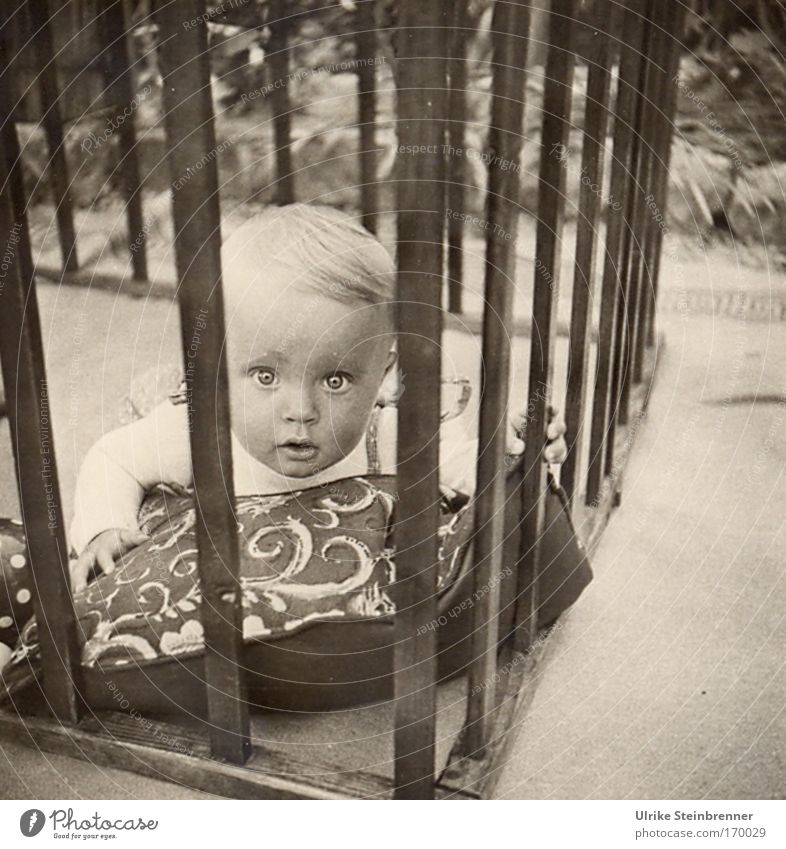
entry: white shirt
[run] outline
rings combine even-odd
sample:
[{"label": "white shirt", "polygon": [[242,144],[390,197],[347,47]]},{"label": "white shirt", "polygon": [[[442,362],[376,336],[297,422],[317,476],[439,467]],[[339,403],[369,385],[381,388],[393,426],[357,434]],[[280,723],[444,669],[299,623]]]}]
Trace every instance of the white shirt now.
[{"label": "white shirt", "polygon": [[[70,530],[70,541],[75,551],[79,554],[96,535],[111,528],[138,529],[138,512],[146,492],[160,482],[187,488],[192,486],[193,476],[189,438],[187,404],[175,404],[167,400],[152,410],[150,414],[103,436],[89,451],[80,469],[76,484],[74,517]],[[312,476],[293,478],[283,476],[250,455],[232,433],[231,441],[235,495],[263,495],[302,490],[344,478],[370,474],[366,439],[362,440],[351,453],[334,465]],[[453,437],[449,442],[442,436],[440,479],[444,487],[469,494],[474,491],[476,442]],[[387,406],[380,411],[377,430],[377,448],[380,474],[395,474],[397,409]]]}]

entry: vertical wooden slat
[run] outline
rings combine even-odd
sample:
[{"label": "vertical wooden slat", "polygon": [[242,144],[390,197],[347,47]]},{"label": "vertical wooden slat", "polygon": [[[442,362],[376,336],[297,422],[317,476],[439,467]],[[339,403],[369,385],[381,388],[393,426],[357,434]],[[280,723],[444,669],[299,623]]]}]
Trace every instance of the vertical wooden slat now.
[{"label": "vertical wooden slat", "polygon": [[172,181],[175,243],[183,350],[196,331],[201,341],[196,356],[189,356],[187,384],[197,523],[202,622],[205,639],[205,673],[212,756],[235,763],[244,763],[250,751],[248,709],[242,670],[242,612],[239,588],[237,524],[235,517],[226,362],[224,358],[224,319],[221,280],[218,182],[206,28],[204,23],[185,29],[182,22],[204,18],[205,0],[180,0],[160,5],[155,17],[159,27],[159,64],[163,78],[165,124]]},{"label": "vertical wooden slat", "polygon": [[644,92],[648,62],[648,50],[652,32],[650,21],[653,0],[648,0],[642,7],[643,23],[642,39],[639,45],[638,67],[632,82],[633,92],[631,156],[623,190],[624,222],[620,262],[618,271],[620,294],[615,325],[616,342],[613,366],[609,432],[605,471],[607,475],[612,473],[615,449],[614,438],[617,426],[626,424],[622,398],[631,342],[631,304],[634,298],[631,275],[633,255],[637,240],[636,228],[638,224],[638,172],[643,148],[642,125],[644,106]]},{"label": "vertical wooden slat", "polygon": [[[27,201],[24,185],[22,154],[15,121],[15,106],[12,102],[14,93],[9,86],[0,85],[0,113],[3,117],[0,131],[8,178],[6,189],[9,193],[15,222],[19,222],[16,257],[19,263],[22,280],[34,280],[34,270],[27,214]],[[3,69],[9,77],[13,72],[13,64],[7,37],[9,27],[6,21],[0,16],[0,56],[7,57],[9,64]],[[14,396],[15,388],[15,373],[11,384],[5,383],[5,401],[3,415],[7,414],[8,400]]]},{"label": "vertical wooden slat", "polygon": [[293,167],[291,145],[291,105],[289,95],[290,68],[288,43],[290,26],[290,17],[285,0],[271,0],[270,6],[269,23],[271,34],[268,56],[270,77],[269,84],[273,86],[271,95],[274,135],[276,170],[276,203],[280,205],[295,203],[295,176]]},{"label": "vertical wooden slat", "polygon": [[611,80],[612,49],[604,28],[616,24],[615,6],[611,0],[594,0],[591,22],[597,23],[588,60],[588,73],[574,274],[572,297],[566,406],[565,410],[566,436],[569,452],[561,471],[560,481],[572,503],[581,465],[592,316],[592,305],[595,288],[597,249],[604,180]]},{"label": "vertical wooden slat", "polygon": [[[18,190],[11,189],[17,177],[10,174],[8,166],[15,152],[8,148],[9,132],[6,128],[1,136],[0,165],[0,234],[3,269],[0,279],[0,357],[10,423],[22,518],[26,532],[33,601],[37,621],[45,697],[50,708],[61,722],[77,722],[80,705],[75,684],[79,660],[74,612],[69,588],[68,559],[53,436],[53,430],[37,300],[29,253],[29,237],[25,215]],[[0,119],[4,126],[12,121],[10,111],[4,107]]]},{"label": "vertical wooden slat", "polygon": [[657,220],[658,205],[656,201],[653,208],[649,205],[654,200],[659,166],[664,154],[664,140],[670,139],[670,131],[667,124],[663,133],[665,112],[671,81],[669,74],[672,33],[676,30],[677,4],[670,2],[662,5],[652,47],[648,95],[651,101],[648,107],[647,127],[649,146],[645,179],[642,188],[642,206],[644,219],[638,301],[630,373],[633,383],[640,384],[643,374],[643,364],[649,309],[652,293],[652,250],[659,224]]},{"label": "vertical wooden slat", "polygon": [[64,271],[75,271],[78,267],[78,262],[73,214],[73,204],[70,192],[70,182],[59,99],[58,80],[51,29],[49,5],[47,0],[27,0],[27,6],[34,31],[32,42],[39,68],[38,85],[43,115],[42,122],[47,140],[49,155],[47,177],[51,187],[55,209]]},{"label": "vertical wooden slat", "polygon": [[[657,205],[665,219],[667,212],[668,190],[668,180],[672,149],[672,138],[677,98],[677,86],[673,79],[679,70],[686,13],[684,4],[678,4],[675,25],[670,44],[667,92],[664,109],[665,114],[660,124],[660,129],[658,146],[662,153],[658,165],[658,171],[655,181],[655,198]],[[663,238],[663,229],[658,226],[651,248],[652,286],[647,318],[647,344],[650,348],[655,342],[655,314]]]},{"label": "vertical wooden slat", "polygon": [[607,209],[607,219],[598,339],[598,354],[594,389],[587,479],[586,502],[590,506],[597,502],[608,464],[607,459],[612,452],[614,435],[611,416],[611,403],[615,357],[617,346],[616,326],[620,301],[620,282],[625,202],[624,193],[632,158],[634,91],[633,84],[637,78],[641,40],[643,32],[642,12],[645,0],[631,0],[624,12],[620,53],[619,76],[616,96],[609,205]]},{"label": "vertical wooden slat", "polygon": [[[18,255],[22,280],[33,280],[34,269],[27,216],[27,200],[24,188],[22,154],[15,123],[12,117],[6,117],[0,129],[2,136],[8,179],[8,189],[16,221],[20,221],[19,234]],[[4,116],[12,116],[13,112],[9,102],[10,92],[4,87],[0,85],[0,113]],[[5,45],[0,44],[0,50]]]},{"label": "vertical wooden slat", "polygon": [[376,130],[377,100],[377,74],[376,61],[378,54],[378,38],[376,16],[376,0],[359,0],[358,9],[356,44],[356,70],[358,82],[358,102],[360,146],[360,183],[362,224],[372,233],[376,232],[378,201]]},{"label": "vertical wooden slat", "polygon": [[105,66],[106,93],[111,102],[121,110],[128,109],[128,114],[119,124],[117,129],[118,167],[122,194],[125,201],[129,235],[129,245],[134,280],[148,280],[146,239],[138,239],[144,232],[142,201],[142,186],[139,169],[139,161],[134,120],[135,109],[130,108],[136,94],[133,70],[129,49],[130,26],[126,15],[125,0],[109,0],[108,7],[100,18],[104,44],[106,45]]},{"label": "vertical wooden slat", "polygon": [[398,90],[399,142],[420,151],[403,157],[398,197],[398,338],[400,367],[407,384],[399,403],[398,483],[400,499],[395,527],[397,566],[395,640],[395,798],[433,798],[434,775],[436,644],[435,638],[439,461],[441,296],[444,251],[445,203],[443,142],[446,69],[444,54],[446,7],[443,0],[403,0],[399,12]]},{"label": "vertical wooden slat", "polygon": [[[472,646],[466,730],[463,737],[464,755],[482,758],[490,742],[495,702],[495,675],[499,626],[499,579],[502,567],[506,480],[505,457],[512,330],[512,312],[516,267],[516,239],[519,213],[519,163],[522,140],[529,19],[529,5],[521,0],[495,4],[492,25],[493,53],[492,101],[489,146],[486,264],[479,435],[474,544],[474,596]],[[510,163],[512,167],[500,168],[496,161]]]},{"label": "vertical wooden slat", "polygon": [[651,135],[654,115],[653,102],[658,41],[663,15],[669,4],[650,0],[645,24],[646,34],[641,62],[639,89],[637,93],[636,144],[630,192],[631,204],[631,217],[629,231],[629,265],[626,271],[626,298],[624,343],[621,350],[619,373],[619,400],[617,410],[617,422],[623,425],[628,423],[629,402],[634,352],[637,340],[645,239],[648,213],[645,199],[652,152]]},{"label": "vertical wooden slat", "polygon": [[519,569],[518,599],[516,617],[516,649],[527,650],[532,644],[537,634],[538,578],[540,563],[540,536],[543,531],[546,484],[546,465],[542,462],[553,373],[566,181],[564,157],[569,142],[570,116],[575,58],[576,0],[553,0],[548,19],[548,49],[544,87],[535,272],[533,286],[533,331],[531,339],[526,433],[522,495],[522,547]]},{"label": "vertical wooden slat", "polygon": [[[449,210],[462,210],[464,206],[466,175],[466,152],[467,86],[467,0],[451,0],[451,29],[447,40],[449,47],[448,71],[449,75],[448,120],[446,131],[448,184],[447,188],[448,196],[447,205]],[[458,314],[462,311],[463,263],[463,219],[448,215],[447,232],[448,308],[450,312]]]}]

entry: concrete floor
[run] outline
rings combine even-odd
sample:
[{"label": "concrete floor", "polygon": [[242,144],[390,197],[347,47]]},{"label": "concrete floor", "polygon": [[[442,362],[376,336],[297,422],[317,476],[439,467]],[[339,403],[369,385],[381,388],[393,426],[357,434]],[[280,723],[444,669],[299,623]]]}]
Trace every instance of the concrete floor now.
[{"label": "concrete floor", "polygon": [[[666,339],[648,413],[626,474],[623,498],[594,559],[596,580],[561,625],[498,788],[504,798],[772,798],[786,795],[786,719],[784,715],[786,622],[786,581],[783,576],[786,504],[783,473],[786,456],[786,405],[783,401],[786,370],[786,323],[769,323],[747,313],[735,318],[709,315],[704,300],[678,311],[682,293],[743,290],[782,298],[784,279],[735,267],[733,255],[717,251],[705,260],[687,259],[667,250],[663,268],[660,327]],[[51,401],[65,509],[68,515],[74,471],[87,448],[101,431],[118,424],[119,400],[137,374],[176,357],[175,313],[167,304],[78,289],[43,287],[40,297],[53,396]],[[161,782],[3,743],[0,749],[0,796],[6,798],[210,798]],[[12,488],[0,492],[0,515],[19,515]],[[0,471],[11,480],[10,452],[0,450]]]},{"label": "concrete floor", "polygon": [[596,580],[565,619],[497,789],[501,798],[655,799],[786,798],[786,556],[786,326],[689,314],[685,320],[671,313],[660,322],[666,341],[649,410],[625,477],[622,505],[613,517],[594,560]]}]

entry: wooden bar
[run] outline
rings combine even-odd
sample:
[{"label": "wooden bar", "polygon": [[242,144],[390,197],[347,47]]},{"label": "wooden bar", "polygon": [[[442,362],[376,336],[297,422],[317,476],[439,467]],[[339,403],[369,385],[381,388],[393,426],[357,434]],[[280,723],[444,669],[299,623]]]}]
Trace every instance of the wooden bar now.
[{"label": "wooden bar", "polygon": [[[466,184],[466,160],[467,80],[467,0],[452,0],[451,10],[451,28],[448,38],[449,52],[448,71],[449,75],[448,118],[446,136],[446,155],[448,179],[447,191],[448,195],[447,204],[448,210],[463,210]],[[447,231],[448,311],[459,315],[462,311],[463,267],[463,219],[448,215]]]},{"label": "wooden bar", "polygon": [[[474,596],[472,645],[466,727],[463,736],[464,754],[474,758],[484,758],[492,738],[496,705],[495,675],[499,634],[499,578],[502,568],[506,483],[505,455],[507,431],[513,303],[516,274],[516,242],[519,213],[519,164],[522,139],[530,8],[523,0],[495,4],[492,24],[493,68],[487,199],[486,260],[479,435],[474,533]],[[509,168],[501,169],[496,161],[511,163]]]},{"label": "wooden bar", "polygon": [[661,1],[650,0],[647,14],[645,39],[641,62],[641,73],[637,99],[636,145],[635,168],[631,176],[631,216],[629,234],[629,264],[626,275],[625,343],[621,350],[619,374],[619,399],[617,418],[619,424],[627,426],[630,389],[632,378],[632,367],[638,331],[638,321],[640,308],[644,251],[648,213],[646,199],[652,151],[651,134],[654,118],[653,102],[654,98],[655,63],[658,47],[658,34],[662,32],[661,23],[663,12],[668,6]]},{"label": "wooden bar", "polygon": [[362,220],[363,226],[374,234],[377,229],[376,217],[378,210],[377,156],[379,150],[376,144],[377,91],[376,70],[376,61],[378,54],[378,39],[376,15],[376,0],[360,0],[357,7],[358,11],[356,41],[356,70],[358,82],[358,114],[360,142],[359,160],[360,164],[360,185]]},{"label": "wooden bar", "polygon": [[454,744],[447,766],[439,778],[438,789],[452,793],[464,793],[475,799],[492,799],[498,782],[505,767],[509,762],[512,747],[535,693],[537,676],[540,672],[540,664],[550,643],[546,640],[539,641],[533,649],[525,654],[516,651],[509,639],[501,646],[498,657],[498,668],[504,671],[496,688],[496,703],[493,710],[494,724],[490,743],[486,747],[484,757],[465,756],[466,745],[463,732]]},{"label": "wooden bar", "polygon": [[615,25],[615,7],[610,0],[595,0],[592,10],[592,22],[597,24],[591,53],[588,57],[588,76],[585,115],[573,288],[572,297],[566,405],[565,409],[566,439],[570,452],[561,468],[560,481],[572,504],[581,466],[591,336],[592,310],[595,288],[597,248],[602,207],[602,190],[604,180],[610,97],[612,52],[608,37],[604,33],[603,23]]},{"label": "wooden bar", "polygon": [[649,82],[651,103],[648,108],[648,137],[650,145],[645,182],[642,188],[642,202],[644,221],[641,266],[639,286],[640,292],[637,306],[636,329],[632,351],[631,378],[634,384],[642,382],[643,366],[649,308],[653,296],[652,253],[657,231],[661,226],[657,220],[658,207],[655,196],[659,165],[664,154],[664,138],[669,139],[670,133],[667,126],[665,138],[663,131],[665,112],[671,81],[669,74],[672,34],[675,30],[677,14],[676,3],[666,3],[661,7],[658,24],[654,37]]},{"label": "wooden bar", "polygon": [[70,182],[59,99],[59,90],[50,23],[50,8],[47,0],[27,0],[27,7],[34,31],[32,43],[40,70],[37,80],[42,110],[42,122],[47,140],[49,155],[49,160],[46,173],[50,184],[54,203],[64,271],[70,272],[78,269],[78,262]]},{"label": "wooden bar", "polygon": [[123,769],[150,778],[172,782],[178,786],[234,799],[390,799],[392,782],[374,773],[348,769],[337,763],[325,761],[318,755],[302,762],[273,748],[257,744],[249,761],[241,766],[212,760],[204,734],[169,721],[129,715],[116,711],[99,713],[85,718],[75,727],[54,724],[37,717],[20,717],[0,708],[0,741],[9,740],[29,746],[39,752],[49,752],[85,761],[93,767],[100,766]]},{"label": "wooden bar", "polygon": [[109,0],[108,7],[100,19],[102,26],[103,42],[106,46],[104,68],[107,96],[123,115],[125,120],[115,122],[117,126],[118,166],[122,195],[125,201],[129,235],[129,248],[134,279],[148,281],[146,241],[143,218],[142,191],[134,116],[135,109],[130,108],[137,94],[134,82],[133,64],[128,43],[130,28],[125,9],[125,0]]},{"label": "wooden bar", "polygon": [[547,471],[543,456],[553,378],[556,318],[558,302],[566,181],[564,158],[569,142],[571,102],[575,60],[576,0],[553,0],[548,15],[548,50],[545,70],[538,212],[533,290],[533,323],[537,331],[531,339],[522,505],[523,527],[516,616],[516,648],[521,651],[529,651],[537,636],[537,611],[539,604],[538,579],[540,564],[540,537],[543,529]]},{"label": "wooden bar", "polygon": [[[22,519],[25,529],[32,582],[32,598],[37,621],[40,650],[40,666],[47,705],[59,722],[72,724],[78,720],[81,705],[77,693],[79,656],[74,612],[71,598],[67,548],[53,437],[53,429],[35,284],[29,256],[29,235],[18,188],[13,188],[19,176],[9,173],[8,163],[14,152],[7,147],[10,133],[6,129],[0,138],[0,238],[2,242],[3,269],[0,290],[0,355]],[[12,124],[11,114],[4,109],[0,122]]]},{"label": "wooden bar", "polygon": [[288,41],[290,25],[290,17],[285,0],[271,0],[269,18],[271,34],[268,55],[270,76],[268,82],[273,88],[271,93],[276,167],[276,203],[280,205],[295,203],[295,178],[291,148],[291,105],[289,95],[290,66]]},{"label": "wooden bar", "polygon": [[394,533],[397,557],[395,647],[395,797],[401,799],[433,799],[436,677],[436,592],[439,508],[439,452],[441,348],[441,295],[444,253],[445,199],[443,151],[446,77],[444,38],[447,10],[444,0],[403,0],[399,13],[397,72],[399,145],[414,145],[419,152],[403,156],[398,196],[398,344],[400,369],[406,378],[406,390],[398,404],[398,475],[399,499]]},{"label": "wooden bar", "polygon": [[160,6],[155,16],[159,29],[159,66],[162,72],[167,145],[173,188],[176,260],[179,283],[178,291],[184,352],[196,332],[201,342],[195,356],[189,355],[186,377],[197,521],[200,586],[203,600],[200,608],[205,640],[205,672],[212,755],[217,759],[242,764],[250,754],[248,709],[242,672],[242,612],[239,588],[237,524],[234,514],[234,497],[221,278],[219,198],[206,26],[204,22],[186,29],[182,22],[202,18],[205,11],[204,0],[180,0]]},{"label": "wooden bar", "polygon": [[[12,117],[13,112],[9,99],[11,92],[4,86],[0,86],[0,113],[4,118],[0,131],[8,178],[7,189],[10,193],[12,207],[16,221],[20,222],[18,250],[17,256],[20,263],[20,269],[23,280],[34,280],[34,268],[27,215],[27,200],[24,187],[22,154],[15,123]],[[5,46],[0,39],[0,51]]]},{"label": "wooden bar", "polygon": [[[667,212],[669,170],[672,150],[672,139],[677,97],[677,86],[673,79],[679,71],[685,23],[686,11],[684,5],[678,4],[675,25],[670,43],[667,94],[664,109],[665,114],[661,127],[662,158],[659,162],[658,173],[656,179],[655,200],[665,220]],[[663,229],[658,227],[652,246],[652,290],[647,319],[647,346],[652,347],[655,343],[655,317],[663,238]]]},{"label": "wooden bar", "polygon": [[611,403],[615,356],[618,345],[617,332],[617,320],[621,295],[620,279],[622,264],[622,253],[625,201],[624,192],[632,160],[634,89],[632,84],[637,78],[639,67],[639,48],[644,29],[641,13],[644,7],[644,0],[632,0],[624,11],[620,57],[619,77],[616,95],[609,205],[606,214],[607,219],[598,339],[598,354],[594,387],[586,495],[586,504],[591,506],[597,503],[606,472],[608,455],[613,455],[614,430]]},{"label": "wooden bar", "polygon": [[[633,85],[633,127],[631,160],[623,192],[625,212],[622,251],[619,267],[620,300],[618,304],[615,331],[617,342],[612,370],[612,388],[610,418],[610,426],[614,431],[619,426],[626,424],[623,395],[631,341],[631,320],[634,295],[632,281],[632,266],[634,250],[637,239],[636,228],[638,224],[638,190],[639,168],[643,150],[642,127],[644,108],[644,93],[648,63],[648,51],[652,29],[649,17],[653,0],[644,4],[642,40],[639,45],[638,68]],[[614,459],[614,441],[610,440],[606,458],[605,474],[610,476]]]}]

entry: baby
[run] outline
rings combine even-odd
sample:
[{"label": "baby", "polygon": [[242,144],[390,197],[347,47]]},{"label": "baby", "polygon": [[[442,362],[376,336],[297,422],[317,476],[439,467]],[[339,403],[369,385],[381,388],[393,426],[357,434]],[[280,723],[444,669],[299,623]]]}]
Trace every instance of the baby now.
[{"label": "baby", "polygon": [[[384,404],[384,383],[395,366],[394,329],[395,267],[383,245],[350,218],[330,208],[297,204],[269,209],[243,224],[226,242],[222,251],[234,487],[235,495],[262,494],[296,491],[352,476],[396,473],[396,409]],[[74,591],[83,588],[94,566],[110,574],[118,557],[148,539],[138,526],[137,513],[147,491],[160,482],[187,488],[192,484],[187,405],[167,400],[145,417],[104,436],[90,450],[78,474],[71,542],[78,555],[70,570]],[[442,435],[440,480],[443,488],[469,494],[473,491],[476,444]],[[546,460],[560,463],[566,451],[561,423],[550,424]],[[521,452],[522,444],[511,439],[511,449]],[[522,416],[511,427],[522,427]]]}]

